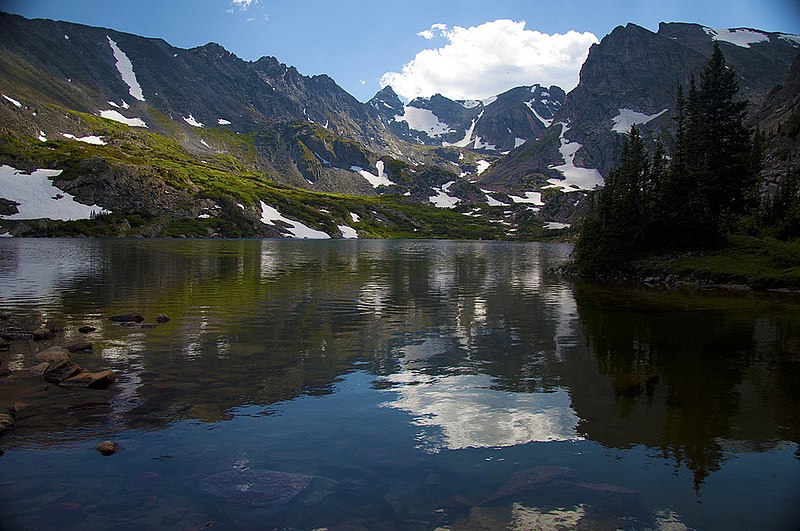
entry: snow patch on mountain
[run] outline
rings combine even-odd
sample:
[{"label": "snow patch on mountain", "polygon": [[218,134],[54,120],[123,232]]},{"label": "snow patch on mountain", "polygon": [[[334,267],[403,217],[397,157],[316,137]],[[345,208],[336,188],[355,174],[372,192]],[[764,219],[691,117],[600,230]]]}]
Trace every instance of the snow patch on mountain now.
[{"label": "snow patch on mountain", "polygon": [[3,93],[3,97],[14,105],[19,108],[23,107],[22,106],[21,102],[18,101],[4,94]]},{"label": "snow patch on mountain", "polygon": [[485,189],[481,189],[481,192],[485,194],[488,206],[494,207],[497,206],[509,206],[509,205],[498,200],[489,195],[494,192]]},{"label": "snow patch on mountain", "polygon": [[142,90],[137,80],[132,63],[128,57],[118,46],[116,42],[107,36],[108,41],[110,45],[116,61],[116,67],[121,76],[122,80],[128,85],[130,95],[141,101],[146,101]]},{"label": "snow patch on mountain", "polygon": [[533,106],[536,100],[530,100],[532,101],[525,102],[525,104],[539,121],[547,127],[551,126],[553,119],[546,119],[537,112]]},{"label": "snow patch on mountain", "polygon": [[612,131],[623,134],[626,134],[630,132],[631,126],[645,124],[660,116],[668,110],[666,108],[656,114],[650,115],[625,108],[619,109],[619,114],[612,119],[613,124]]},{"label": "snow patch on mountain", "polygon": [[429,201],[435,206],[439,208],[453,208],[460,202],[460,198],[449,196],[447,192],[449,189],[456,181],[450,181],[438,188],[435,187],[431,189],[438,194],[437,195],[429,197]]},{"label": "snow patch on mountain", "polygon": [[195,119],[191,113],[190,113],[188,117],[182,117],[185,122],[194,127],[196,127],[200,128],[204,127],[204,124]]},{"label": "snow patch on mountain", "polygon": [[464,107],[468,109],[471,109],[482,105],[482,101],[480,100],[461,100],[457,102],[459,103]]},{"label": "snow patch on mountain", "polygon": [[721,28],[715,29],[704,27],[704,31],[715,40],[730,43],[740,47],[749,48],[751,44],[755,44],[761,42],[769,42],[769,36],[761,32],[756,31],[744,28],[730,29]]},{"label": "snow patch on mountain", "polygon": [[0,215],[2,219],[37,219],[44,218],[58,220],[69,220],[88,219],[94,214],[107,213],[108,211],[96,205],[86,205],[76,202],[74,197],[54,186],[50,179],[61,174],[63,170],[39,169],[27,174],[13,167],[2,165],[0,169],[0,197],[18,203],[18,213],[7,216]]},{"label": "snow patch on mountain", "polygon": [[225,119],[220,118],[216,121],[220,125],[230,125],[231,123],[230,121]]},{"label": "snow patch on mountain", "polygon": [[576,189],[591,190],[603,184],[603,177],[597,169],[583,168],[574,165],[574,159],[575,155],[582,146],[579,142],[570,141],[565,138],[565,134],[569,129],[568,124],[561,123],[560,141],[561,143],[559,150],[564,160],[564,164],[550,167],[552,169],[558,170],[564,175],[564,179],[548,179],[551,188],[560,188],[565,191],[573,191]]},{"label": "snow patch on mountain", "polygon": [[515,137],[515,141],[514,148],[515,149],[525,144],[527,141],[526,139]]},{"label": "snow patch on mountain", "polygon": [[475,164],[477,164],[477,168],[476,172],[478,176],[487,170],[490,167],[491,163],[485,160],[480,160]]},{"label": "snow patch on mountain", "polygon": [[529,192],[524,192],[524,196],[519,196],[509,195],[509,197],[514,203],[521,204],[533,204],[539,206],[543,206],[544,204],[541,199],[542,195],[540,192],[531,191]]},{"label": "snow patch on mountain", "polygon": [[551,230],[558,230],[570,228],[572,224],[559,222],[550,221],[545,223],[542,227]]},{"label": "snow patch on mountain", "polygon": [[38,137],[37,137],[39,141],[43,142],[47,142],[48,140],[46,136],[45,132],[40,130],[39,133]]},{"label": "snow patch on mountain", "polygon": [[457,147],[466,148],[472,141],[472,136],[474,132],[476,124],[480,120],[484,113],[482,110],[479,115],[471,121],[470,127],[465,131],[465,135],[463,139],[454,143],[444,142],[441,144],[446,147]]},{"label": "snow patch on mountain", "polygon": [[790,43],[791,44],[796,47],[800,47],[800,35],[788,34],[779,34],[778,37],[779,38]]},{"label": "snow patch on mountain", "polygon": [[357,239],[358,235],[356,230],[346,225],[339,225],[338,228],[342,234],[342,237],[346,239]]},{"label": "snow patch on mountain", "polygon": [[147,128],[148,127],[142,119],[138,118],[128,118],[123,115],[115,110],[105,110],[99,112],[99,115],[104,118],[108,119],[131,126]]},{"label": "snow patch on mountain", "polygon": [[79,138],[71,134],[67,133],[61,133],[63,137],[70,139],[90,144],[97,145],[106,145],[106,143],[100,136],[91,135]]},{"label": "snow patch on mountain", "polygon": [[380,186],[390,186],[396,184],[389,180],[384,170],[384,166],[383,161],[378,161],[376,164],[377,175],[366,170],[359,166],[351,166],[351,170],[363,176],[374,188],[378,188]]},{"label": "snow patch on mountain", "polygon": [[298,221],[291,220],[285,217],[276,209],[260,201],[261,211],[261,216],[260,221],[265,224],[274,226],[276,221],[289,226],[288,231],[295,238],[322,239],[329,239],[330,236],[324,232],[311,228]]},{"label": "snow patch on mountain", "polygon": [[393,118],[398,122],[403,121],[407,123],[410,129],[426,133],[431,137],[437,137],[447,133],[456,132],[448,124],[441,122],[437,116],[430,110],[409,106],[404,106],[404,115],[397,115]]}]

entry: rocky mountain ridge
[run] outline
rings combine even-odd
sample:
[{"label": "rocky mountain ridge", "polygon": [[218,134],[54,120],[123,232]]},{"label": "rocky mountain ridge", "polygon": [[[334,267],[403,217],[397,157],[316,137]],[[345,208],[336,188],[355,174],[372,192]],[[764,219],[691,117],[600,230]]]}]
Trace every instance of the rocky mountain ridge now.
[{"label": "rocky mountain ridge", "polygon": [[[64,22],[29,20],[0,12],[0,163],[22,169],[45,167],[64,169],[64,176],[56,180],[87,205],[97,204],[110,211],[199,220],[227,219],[225,231],[203,226],[213,234],[285,235],[291,232],[283,221],[264,232],[263,198],[291,197],[295,190],[369,198],[377,196],[450,210],[501,227],[503,237],[532,237],[544,227],[562,227],[580,218],[585,192],[599,186],[617,159],[622,135],[637,123],[647,137],[669,140],[675,87],[689,82],[717,40],[729,56],[754,110],[785,77],[792,59],[800,49],[800,38],[751,30],[713,30],[694,24],[662,24],[657,34],[633,24],[618,27],[590,50],[578,87],[566,95],[559,87],[523,86],[484,100],[456,101],[437,95],[405,103],[387,86],[366,103],[357,101],[326,75],[307,76],[269,56],[248,63],[214,43],[187,50],[175,48],[164,41]],[[292,202],[292,211],[329,235],[344,235],[349,217],[322,206],[322,217]],[[406,231],[422,229],[401,216]],[[377,225],[393,217],[387,214],[373,220]],[[375,224],[365,233],[380,234]]]}]

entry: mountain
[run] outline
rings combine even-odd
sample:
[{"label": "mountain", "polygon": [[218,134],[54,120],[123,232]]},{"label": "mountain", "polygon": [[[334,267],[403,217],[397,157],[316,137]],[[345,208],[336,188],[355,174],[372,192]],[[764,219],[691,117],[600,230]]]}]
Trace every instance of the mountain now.
[{"label": "mountain", "polygon": [[479,184],[492,189],[520,193],[525,191],[557,188],[567,192],[594,188],[618,161],[622,137],[635,123],[647,138],[663,137],[669,147],[676,90],[679,85],[686,87],[710,56],[716,41],[739,77],[740,96],[748,99],[750,113],[756,113],[774,86],[785,79],[792,62],[800,50],[800,37],[748,29],[711,29],[697,24],[662,23],[656,33],[633,24],[617,27],[598,44],[593,45],[581,70],[579,85],[566,96],[563,106],[554,116],[552,125],[534,142],[529,142],[513,151],[482,175]]},{"label": "mountain", "polygon": [[[752,30],[714,30],[693,24],[662,24],[656,33],[632,24],[617,28],[591,49],[581,72],[580,85],[568,94],[556,86],[528,85],[482,100],[452,100],[438,94],[404,103],[389,86],[361,104],[326,75],[306,76],[272,56],[246,62],[214,43],[186,50],[173,47],[165,41],[71,23],[24,18],[0,13],[0,186],[8,179],[19,192],[22,172],[45,167],[61,173],[39,182],[41,196],[57,205],[66,192],[78,211],[96,207],[98,223],[65,227],[16,221],[22,199],[0,194],[2,224],[19,234],[85,233],[90,224],[112,234],[266,236],[296,235],[300,224],[327,236],[361,235],[450,236],[525,238],[540,237],[544,227],[562,227],[581,218],[586,190],[599,186],[618,158],[622,136],[635,122],[648,138],[663,137],[669,145],[675,90],[702,66],[717,40],[740,76],[741,91],[750,98],[753,119],[779,109],[791,88],[777,93],[772,87],[784,81],[800,46],[800,37]],[[55,213],[42,212],[41,218],[60,219]]]},{"label": "mountain", "polygon": [[545,88],[537,85],[514,88],[499,95],[482,100],[451,100],[439,94],[426,98],[416,98],[404,106],[390,87],[386,87],[368,102],[389,130],[399,137],[422,145],[453,146],[481,151],[490,154],[500,154],[510,151],[535,138],[549,125],[554,115],[563,104],[565,95],[563,90],[555,86]]}]

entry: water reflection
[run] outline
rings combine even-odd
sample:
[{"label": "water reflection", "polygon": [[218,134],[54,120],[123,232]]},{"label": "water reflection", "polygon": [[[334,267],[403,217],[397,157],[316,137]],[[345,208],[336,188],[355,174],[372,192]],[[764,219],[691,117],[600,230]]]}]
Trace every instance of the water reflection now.
[{"label": "water reflection", "polygon": [[[581,321],[590,349],[572,359],[577,365],[563,375],[572,392],[574,407],[581,419],[577,429],[585,436],[613,447],[626,448],[639,443],[658,449],[677,464],[691,469],[698,487],[728,459],[740,452],[769,450],[798,439],[800,390],[794,383],[800,375],[800,359],[797,347],[800,336],[800,315],[795,305],[757,297],[716,297],[647,290],[620,292],[616,287],[579,284],[575,292]],[[593,365],[597,369],[586,375],[586,368]]]},{"label": "water reflection", "polygon": [[[13,435],[2,440],[6,448],[48,445],[110,435],[132,429],[162,430],[185,418],[216,424],[252,407],[266,410],[301,397],[334,395],[337,383],[356,370],[369,370],[375,381],[371,389],[384,412],[393,412],[392,422],[412,425],[416,449],[433,454],[454,450],[521,447],[535,443],[590,440],[622,451],[644,445],[678,468],[688,467],[698,488],[734,454],[769,451],[800,440],[800,355],[800,314],[796,305],[757,298],[716,297],[570,283],[546,272],[567,258],[569,246],[472,242],[386,242],[3,240],[0,244],[0,294],[5,310],[64,326],[69,340],[79,325],[96,325],[94,354],[76,355],[78,363],[94,368],[113,368],[121,377],[109,391],[86,393],[76,390],[45,393],[20,371],[0,386],[2,401],[27,400],[39,402],[37,422],[21,422]],[[173,320],[150,331],[114,326],[103,317],[124,310],[139,310],[150,320],[162,312]],[[13,369],[25,367],[36,344],[17,345],[4,362]],[[91,401],[110,405],[82,414],[63,415],[64,409]],[[544,515],[521,505],[519,515]],[[332,430],[323,418],[317,430]]]}]

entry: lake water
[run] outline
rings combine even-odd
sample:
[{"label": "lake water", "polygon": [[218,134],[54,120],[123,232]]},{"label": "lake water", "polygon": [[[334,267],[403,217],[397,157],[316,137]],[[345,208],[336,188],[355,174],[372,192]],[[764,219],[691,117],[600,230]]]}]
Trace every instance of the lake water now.
[{"label": "lake water", "polygon": [[[0,529],[434,529],[798,529],[800,517],[800,304],[788,296],[729,294],[577,283],[546,272],[569,258],[569,245],[484,242],[394,241],[0,240],[0,305],[14,320],[61,326],[64,334],[45,343],[17,342],[0,355],[13,374],[0,379],[0,408],[20,400],[32,405],[18,415],[14,429],[0,439]],[[89,370],[113,369],[118,380],[107,390],[63,389],[27,372],[32,352],[83,337],[78,327],[94,325],[94,352],[73,354],[73,359]],[[150,322],[163,313],[172,319],[152,329],[128,328],[109,322],[108,315],[139,310]],[[105,458],[94,449],[105,439],[120,443],[121,451]]]}]

